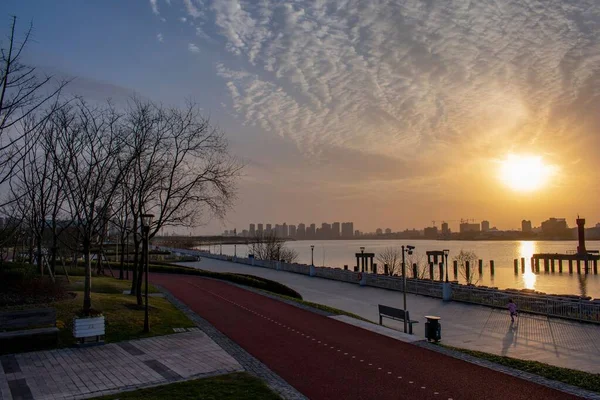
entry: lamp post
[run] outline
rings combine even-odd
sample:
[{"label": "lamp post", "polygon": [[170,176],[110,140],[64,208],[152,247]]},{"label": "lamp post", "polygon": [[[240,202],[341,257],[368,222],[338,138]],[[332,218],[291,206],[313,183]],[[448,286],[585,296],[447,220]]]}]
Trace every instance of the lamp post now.
[{"label": "lamp post", "polygon": [[314,245],[309,246],[311,247],[311,265],[314,266]]},{"label": "lamp post", "polygon": [[143,239],[143,255],[145,271],[145,307],[144,328],[143,332],[149,332],[149,316],[148,293],[148,288],[149,258],[149,238],[150,226],[152,222],[154,215],[150,214],[142,214],[141,216]]},{"label": "lamp post", "polygon": [[405,245],[401,246],[402,250],[402,264],[403,286],[403,300],[404,322],[404,333],[407,333],[407,321],[406,314],[407,316],[406,295],[407,284],[406,277],[406,269],[405,256],[405,252],[410,255],[411,255],[415,247],[409,245],[405,247]]},{"label": "lamp post", "polygon": [[[364,257],[361,257],[361,259],[359,267],[361,270],[361,272],[364,272],[365,262]],[[365,247],[363,246],[360,247],[361,253],[362,254],[364,254]]]},{"label": "lamp post", "polygon": [[237,244],[234,244],[234,256],[236,259],[237,255]]},{"label": "lamp post", "polygon": [[449,249],[444,249],[443,251],[445,259],[445,282],[447,283],[449,282],[448,275],[448,267],[449,269],[448,261]]}]

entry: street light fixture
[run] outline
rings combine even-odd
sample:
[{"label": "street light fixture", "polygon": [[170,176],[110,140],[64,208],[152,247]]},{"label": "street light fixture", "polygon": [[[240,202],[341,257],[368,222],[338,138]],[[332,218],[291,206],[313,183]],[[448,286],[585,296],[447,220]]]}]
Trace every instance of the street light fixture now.
[{"label": "street light fixture", "polygon": [[445,259],[445,282],[447,283],[449,282],[448,275],[448,267],[449,269],[448,261],[449,249],[444,249],[443,251]]},{"label": "street light fixture", "polygon": [[311,248],[311,265],[314,266],[314,247],[316,246],[312,245],[310,246]]},{"label": "street light fixture", "polygon": [[154,217],[154,214],[141,214],[141,221],[143,237],[143,255],[145,271],[145,307],[144,330],[145,333],[149,332],[149,313],[148,296],[148,292],[149,254],[149,238],[150,226]]},{"label": "street light fixture", "polygon": [[403,286],[403,300],[404,322],[404,333],[407,333],[407,321],[406,314],[407,316],[406,295],[407,283],[406,278],[406,274],[405,253],[412,256],[414,248],[416,247],[408,245],[406,246],[401,246],[402,250],[402,264]]}]

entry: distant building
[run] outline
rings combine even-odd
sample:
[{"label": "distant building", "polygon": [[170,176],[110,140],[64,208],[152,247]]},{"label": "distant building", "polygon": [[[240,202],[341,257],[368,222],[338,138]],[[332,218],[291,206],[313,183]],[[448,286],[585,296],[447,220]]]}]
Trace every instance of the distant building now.
[{"label": "distant building", "polygon": [[450,234],[451,233],[449,227],[448,223],[447,222],[443,222],[441,225],[441,234],[445,236]]},{"label": "distant building", "polygon": [[376,231],[376,235],[383,235],[383,230],[381,228],[377,228]]},{"label": "distant building", "polygon": [[541,228],[544,235],[549,235],[553,236],[558,235],[563,235],[567,232],[568,228],[567,221],[563,218],[549,218],[549,219],[541,223]]},{"label": "distant building", "polygon": [[334,222],[331,226],[331,235],[333,239],[336,239],[340,237],[341,231],[341,227],[339,222]]},{"label": "distant building", "polygon": [[252,223],[250,224],[249,225],[249,232],[250,236],[255,236],[256,231],[255,226],[256,225]]},{"label": "distant building", "polygon": [[438,235],[438,228],[434,226],[435,227],[428,227],[424,229],[424,237],[427,239],[437,239]]},{"label": "distant building", "polygon": [[263,234],[263,224],[261,223],[260,222],[257,226],[257,232],[260,236],[261,235]]},{"label": "distant building", "polygon": [[242,237],[248,237],[249,233],[248,230],[243,230],[242,233]]},{"label": "distant building", "polygon": [[488,232],[490,229],[490,222],[486,220],[483,220],[481,223],[481,231],[484,232]]},{"label": "distant building", "polygon": [[323,222],[321,226],[320,232],[321,233],[316,236],[319,238],[325,239],[329,239],[331,236],[331,225],[325,222]]},{"label": "distant building", "polygon": [[313,224],[309,224],[311,225],[306,229],[306,238],[309,239],[314,239],[316,236],[316,226],[313,222]]},{"label": "distant building", "polygon": [[532,224],[530,220],[522,220],[521,223],[521,231],[527,233],[533,232],[532,231]]},{"label": "distant building", "polygon": [[306,227],[304,223],[300,223],[297,228],[296,235],[297,238],[300,239],[304,239],[306,236]]},{"label": "distant building", "polygon": [[294,225],[289,225],[288,230],[288,236],[292,238],[296,238],[297,232],[296,226]]},{"label": "distant building", "polygon": [[460,233],[479,232],[480,232],[481,228],[479,223],[470,223],[466,222],[468,223],[461,223],[460,226]]},{"label": "distant building", "polygon": [[390,228],[386,228],[385,230],[385,234],[387,235],[392,234],[392,230]]},{"label": "distant building", "polygon": [[229,236],[229,230],[225,230],[223,234],[223,236]]},{"label": "distant building", "polygon": [[359,230],[355,230],[354,232],[354,236],[356,237],[360,237],[361,236],[361,232]]},{"label": "distant building", "polygon": [[281,237],[286,238],[289,236],[288,227],[286,223],[284,222],[281,228]]},{"label": "distant building", "polygon": [[266,224],[266,228],[265,233],[268,235],[272,234],[272,224]]},{"label": "distant building", "polygon": [[341,228],[341,234],[342,238],[352,238],[354,233],[354,231],[353,222],[343,222]]}]

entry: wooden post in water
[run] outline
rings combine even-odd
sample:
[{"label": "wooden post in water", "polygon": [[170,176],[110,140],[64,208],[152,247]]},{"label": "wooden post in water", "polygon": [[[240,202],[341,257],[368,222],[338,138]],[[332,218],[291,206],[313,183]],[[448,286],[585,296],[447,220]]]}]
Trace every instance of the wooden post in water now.
[{"label": "wooden post in water", "polygon": [[455,261],[454,259],[453,264],[454,280],[457,280],[458,276],[458,263],[456,259]]},{"label": "wooden post in water", "polygon": [[536,258],[535,261],[535,272],[538,273],[540,272],[540,262],[539,258]]},{"label": "wooden post in water", "polygon": [[593,261],[593,270],[594,274],[597,274],[598,268],[598,261],[599,260],[595,259]]},{"label": "wooden post in water", "polygon": [[429,264],[429,270],[430,280],[434,280],[434,264],[435,263],[431,262]]},{"label": "wooden post in water", "polygon": [[494,260],[490,260],[490,272],[491,276],[494,276],[495,270],[494,264]]},{"label": "wooden post in water", "polygon": [[523,257],[521,257],[521,272],[524,273],[525,271],[525,258]]},{"label": "wooden post in water", "polygon": [[559,259],[559,263],[558,267],[559,269],[559,273],[562,274],[563,272],[563,259]]},{"label": "wooden post in water", "polygon": [[569,259],[569,274],[573,274],[573,260],[571,259]]},{"label": "wooden post in water", "polygon": [[548,258],[544,258],[544,272],[549,272],[549,260]]},{"label": "wooden post in water", "polygon": [[445,263],[441,262],[439,264],[439,280],[442,281],[443,281],[444,273],[444,264]]},{"label": "wooden post in water", "polygon": [[344,270],[348,270],[348,265],[344,265]]},{"label": "wooden post in water", "polygon": [[471,262],[467,261],[465,263],[466,271],[464,272],[466,272],[465,276],[468,281],[470,278],[470,263]]},{"label": "wooden post in water", "polygon": [[413,263],[412,267],[413,269],[413,276],[415,279],[419,278],[418,275],[418,267],[416,263]]},{"label": "wooden post in water", "polygon": [[577,273],[580,274],[581,274],[581,260],[578,259],[577,262]]},{"label": "wooden post in water", "polygon": [[483,273],[483,260],[481,259],[479,259],[478,264],[479,271],[479,275],[482,275]]},{"label": "wooden post in water", "polygon": [[377,274],[378,273],[377,268],[377,263],[373,263],[372,266],[372,270],[373,274]]},{"label": "wooden post in water", "polygon": [[555,259],[553,259],[555,258],[551,259],[551,272],[554,273],[555,271]]},{"label": "wooden post in water", "polygon": [[514,259],[514,274],[517,275],[518,275],[518,259]]},{"label": "wooden post in water", "polygon": [[389,268],[388,264],[384,264],[384,273],[386,276],[389,275]]}]

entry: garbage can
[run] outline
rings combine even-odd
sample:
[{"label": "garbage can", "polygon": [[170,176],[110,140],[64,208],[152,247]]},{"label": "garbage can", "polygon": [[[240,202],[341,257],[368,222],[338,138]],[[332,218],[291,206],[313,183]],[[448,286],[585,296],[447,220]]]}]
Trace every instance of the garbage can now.
[{"label": "garbage can", "polygon": [[437,342],[441,340],[441,325],[439,321],[441,318],[437,316],[424,316],[428,320],[425,324],[425,336],[428,341],[433,341]]}]

